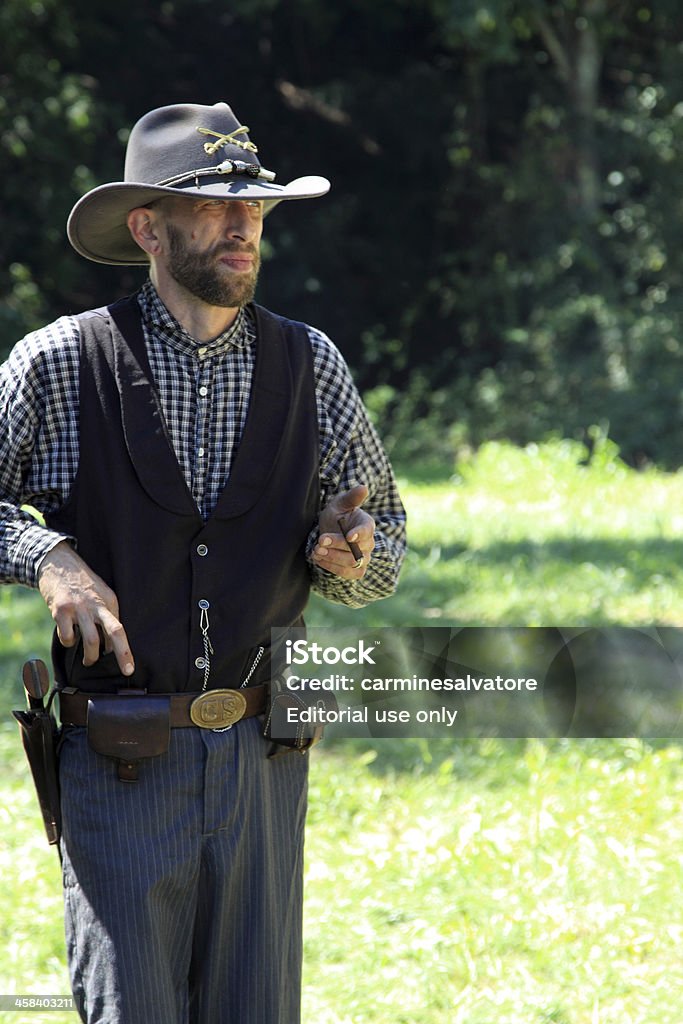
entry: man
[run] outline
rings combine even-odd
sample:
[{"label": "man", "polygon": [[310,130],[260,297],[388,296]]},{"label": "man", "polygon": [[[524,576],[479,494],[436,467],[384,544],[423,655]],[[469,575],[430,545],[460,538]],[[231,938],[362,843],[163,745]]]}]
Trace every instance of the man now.
[{"label": "man", "polygon": [[[4,580],[39,587],[56,623],[53,651],[63,727],[60,756],[67,946],[73,987],[85,1021],[111,1024],[297,1024],[300,998],[302,874],[307,758],[291,753],[273,758],[263,732],[271,628],[300,624],[310,587],[334,601],[357,607],[394,591],[404,548],[404,515],[391,470],[338,351],[322,333],[253,305],[263,218],[277,202],[323,195],[330,183],[314,176],[280,186],[258,160],[256,147],[229,107],[182,104],[151,111],[135,125],[127,147],[125,181],[94,188],[75,205],[68,223],[69,240],[84,257],[107,264],[149,264],[149,280],[135,297],[77,317],[66,317],[22,340],[2,369],[0,400],[5,426],[0,444],[0,574]],[[24,503],[43,513],[44,526],[19,507]]]}]

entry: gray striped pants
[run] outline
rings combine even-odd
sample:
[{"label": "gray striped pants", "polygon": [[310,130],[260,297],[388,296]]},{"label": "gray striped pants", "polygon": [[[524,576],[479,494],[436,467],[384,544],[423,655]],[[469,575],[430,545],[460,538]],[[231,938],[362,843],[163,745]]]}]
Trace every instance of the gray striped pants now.
[{"label": "gray striped pants", "polygon": [[84,729],[66,729],[60,756],[63,826],[63,857],[67,949],[73,990],[87,1024],[296,1024],[300,1021],[302,878],[308,759],[294,752],[269,761],[258,718],[249,718],[221,734],[193,728],[172,729],[169,753],[142,762],[139,782],[120,782],[114,762],[90,751]]}]

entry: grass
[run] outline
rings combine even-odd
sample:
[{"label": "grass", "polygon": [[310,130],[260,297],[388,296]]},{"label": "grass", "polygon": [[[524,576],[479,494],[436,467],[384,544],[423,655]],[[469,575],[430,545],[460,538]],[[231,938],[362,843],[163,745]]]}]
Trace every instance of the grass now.
[{"label": "grass", "polygon": [[[313,754],[307,851],[304,1020],[333,1024],[680,1024],[683,1002],[683,970],[680,965],[683,846],[683,753],[678,745],[637,740],[515,741],[329,740]],[[604,440],[592,454],[567,441],[522,450],[495,444],[427,480],[408,474],[401,483],[409,513],[411,546],[397,596],[359,613],[313,600],[308,618],[315,625],[517,624],[522,625],[682,624],[683,474],[636,473],[621,464],[614,449]],[[45,843],[9,708],[20,703],[19,666],[28,653],[46,654],[50,619],[35,596],[15,588],[0,593],[0,678],[2,790],[0,848],[0,992],[66,993],[57,856]],[[57,1013],[6,1016],[14,1024],[68,1024],[76,1016]]]},{"label": "grass", "polygon": [[[502,443],[490,443],[448,472],[422,482],[407,477],[400,482],[408,498],[410,545],[398,594],[389,602],[380,602],[363,614],[369,625],[444,624],[475,625],[603,625],[611,623],[683,625],[683,473],[665,474],[653,469],[637,473],[623,464],[609,441],[599,443],[590,462],[585,447],[569,440],[521,449]],[[317,602],[314,609],[322,624],[352,623],[354,614]]]},{"label": "grass", "polygon": [[682,827],[678,812],[683,786],[680,748],[654,750],[636,741],[528,743],[491,741],[465,744],[407,768],[405,748],[395,764],[388,749],[328,751],[317,769],[309,834],[308,933],[306,967],[309,1016],[319,1024],[649,1024],[679,1024],[681,1012],[680,920]]}]

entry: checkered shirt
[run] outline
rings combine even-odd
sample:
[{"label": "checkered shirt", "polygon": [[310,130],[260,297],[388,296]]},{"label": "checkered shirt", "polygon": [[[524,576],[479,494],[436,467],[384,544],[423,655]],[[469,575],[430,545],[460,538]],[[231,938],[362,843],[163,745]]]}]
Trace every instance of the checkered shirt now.
[{"label": "checkered shirt", "polygon": [[[0,438],[0,582],[36,586],[37,571],[42,558],[64,536],[46,529],[24,505],[46,516],[66,501],[76,476],[79,459],[79,333],[77,320],[69,315],[23,338],[0,369],[0,413],[3,425]],[[255,356],[256,328],[248,307],[241,310],[231,328],[209,343],[198,344],[168,312],[149,280],[138,294],[149,361],[176,456],[190,490],[205,521],[210,516],[227,481],[246,420]],[[306,544],[313,589],[328,599],[357,607],[394,592],[405,547],[405,515],[388,461],[339,351],[322,332],[307,326],[312,349],[320,436],[320,499],[322,508],[331,497],[358,483],[366,483],[371,493],[364,507],[376,521],[376,547],[363,580],[345,581],[316,567],[309,558],[318,536],[315,525]]]}]

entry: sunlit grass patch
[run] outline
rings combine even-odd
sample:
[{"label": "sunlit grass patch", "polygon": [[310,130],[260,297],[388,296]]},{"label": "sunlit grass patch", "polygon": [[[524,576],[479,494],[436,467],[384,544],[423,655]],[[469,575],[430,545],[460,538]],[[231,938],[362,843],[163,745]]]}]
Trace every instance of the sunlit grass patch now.
[{"label": "sunlit grass patch", "polygon": [[[329,739],[312,757],[307,859],[304,1019],[320,1024],[680,1024],[683,989],[680,949],[683,936],[683,760],[680,746],[634,740],[514,741],[334,740]],[[683,618],[683,475],[629,470],[606,441],[591,454],[570,442],[520,449],[493,443],[429,484],[403,479],[411,545],[397,596],[358,611],[312,601],[307,618],[311,625],[528,625],[679,624]],[[38,596],[17,588],[0,592],[0,701],[7,725],[0,730],[0,991],[66,992],[58,856],[47,845],[10,708],[22,703],[19,669],[26,656],[49,651],[50,619]],[[15,1024],[68,1024],[75,1015],[52,1014],[7,1017]]]},{"label": "sunlit grass patch", "polygon": [[429,770],[405,773],[391,766],[373,771],[373,751],[347,744],[342,757],[334,748],[316,758],[308,843],[307,930],[307,990],[312,1019],[374,1024],[452,1021],[521,1024],[554,1020],[574,1024],[677,1021],[671,983],[680,984],[679,949],[682,928],[676,905],[681,896],[682,822],[671,827],[671,812],[683,795],[680,749],[653,750],[636,741],[513,744],[489,741],[464,744],[472,755],[473,774],[467,773],[467,750]]},{"label": "sunlit grass patch", "polygon": [[520,449],[494,442],[458,465],[450,479],[431,485],[407,485],[411,547],[402,584],[402,594],[424,619],[444,623],[540,625],[627,624],[654,623],[683,624],[683,474],[664,474],[656,470],[636,472],[623,465],[611,443],[604,440],[589,459],[587,449],[573,442],[561,441]]}]

